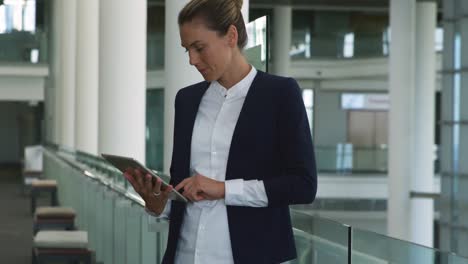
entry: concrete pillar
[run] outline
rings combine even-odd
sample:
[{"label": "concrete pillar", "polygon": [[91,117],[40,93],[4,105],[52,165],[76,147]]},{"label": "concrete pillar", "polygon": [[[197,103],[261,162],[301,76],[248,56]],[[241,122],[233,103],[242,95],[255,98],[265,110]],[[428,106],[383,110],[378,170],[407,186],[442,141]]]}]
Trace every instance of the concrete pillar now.
[{"label": "concrete pillar", "polygon": [[62,74],[61,59],[61,51],[62,47],[61,42],[62,26],[62,18],[63,16],[62,11],[63,1],[58,0],[54,0],[52,10],[52,32],[51,36],[52,38],[50,51],[50,68],[51,68],[49,81],[51,89],[51,100],[53,103],[51,106],[51,125],[53,126],[51,132],[51,141],[55,143],[61,143],[61,136],[62,124],[61,126],[62,111],[61,107],[62,103],[62,97],[61,78]]},{"label": "concrete pillar", "polygon": [[175,110],[174,106],[175,98],[178,90],[192,84],[202,81],[203,79],[200,73],[194,67],[190,65],[188,55],[181,46],[181,43],[177,19],[180,11],[189,0],[166,0],[165,5],[165,68],[166,86],[164,92],[164,159],[163,170],[168,174],[172,157],[174,118]]},{"label": "concrete pillar", "polygon": [[410,188],[414,153],[413,148],[413,126],[415,79],[415,57],[414,52],[415,20],[416,4],[415,0],[390,0],[390,19],[391,37],[389,61],[389,93],[390,97],[389,124],[389,142],[388,165],[389,169],[388,176],[388,186],[389,190],[388,207],[388,235],[405,240],[411,240],[411,217]]},{"label": "concrete pillar", "polygon": [[76,75],[75,136],[76,149],[94,154],[98,154],[98,115],[99,73],[99,37],[98,33],[99,25],[99,1],[93,0],[79,0],[77,3],[77,28]]},{"label": "concrete pillar", "polygon": [[292,6],[281,6],[279,5],[274,7],[273,12],[273,30],[274,34],[272,43],[273,57],[273,73],[278,75],[285,76],[289,76],[290,62],[290,58],[289,53],[291,45],[292,29]]},{"label": "concrete pillar", "polygon": [[249,0],[244,0],[243,3],[241,11],[243,16],[244,22],[247,23],[250,21],[249,18]]},{"label": "concrete pillar", "polygon": [[57,88],[62,90],[61,104],[62,124],[62,134],[60,143],[66,146],[74,148],[75,146],[75,92],[76,42],[76,8],[77,0],[64,0],[62,5],[63,11],[63,16],[61,28],[61,41],[62,45],[61,54],[61,62],[62,72],[61,85]]},{"label": "concrete pillar", "polygon": [[145,119],[146,97],[146,49],[147,1],[100,0],[99,43],[99,128],[98,153],[103,152],[131,156],[141,162],[145,163]]},{"label": "concrete pillar", "polygon": [[[434,43],[437,16],[437,6],[436,2],[424,1],[426,2],[418,2],[416,6],[416,45],[415,52],[416,64],[415,73],[416,91],[414,113],[415,113],[414,130],[414,146],[413,173],[411,185],[411,191],[430,193],[434,191],[434,149],[435,107],[436,61],[436,55]],[[429,247],[433,247],[433,237],[434,201],[431,199],[416,198],[411,200],[411,230],[412,228],[411,240],[416,243],[424,245]]]}]

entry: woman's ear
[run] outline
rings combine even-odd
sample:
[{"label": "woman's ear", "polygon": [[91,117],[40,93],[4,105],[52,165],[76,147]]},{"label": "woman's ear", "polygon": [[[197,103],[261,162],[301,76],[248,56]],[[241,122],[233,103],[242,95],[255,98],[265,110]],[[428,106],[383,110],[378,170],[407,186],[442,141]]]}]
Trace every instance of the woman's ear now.
[{"label": "woman's ear", "polygon": [[237,46],[238,38],[238,33],[237,29],[234,25],[230,25],[230,26],[227,33],[228,42],[229,46],[233,48]]}]

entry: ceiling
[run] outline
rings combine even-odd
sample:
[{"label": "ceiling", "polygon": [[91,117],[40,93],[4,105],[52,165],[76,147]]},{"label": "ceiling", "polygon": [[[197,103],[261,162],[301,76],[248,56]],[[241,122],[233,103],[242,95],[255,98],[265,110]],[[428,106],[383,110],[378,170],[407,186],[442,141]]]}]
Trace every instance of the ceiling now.
[{"label": "ceiling", "polygon": [[[388,10],[390,0],[249,0],[250,7],[271,7],[275,5],[290,5],[301,8],[310,9],[316,9],[339,10],[369,10],[384,11]],[[163,5],[165,0],[148,0],[149,3]],[[444,0],[415,0],[418,1],[437,1],[440,9],[441,5]]]}]

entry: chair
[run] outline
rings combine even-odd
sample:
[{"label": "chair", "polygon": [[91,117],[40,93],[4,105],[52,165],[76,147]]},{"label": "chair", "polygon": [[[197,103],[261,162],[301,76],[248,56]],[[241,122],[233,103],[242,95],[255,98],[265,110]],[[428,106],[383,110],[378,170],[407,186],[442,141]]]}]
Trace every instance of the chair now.
[{"label": "chair", "polygon": [[57,181],[55,180],[34,180],[31,184],[31,213],[32,215],[35,211],[36,207],[36,200],[39,195],[44,192],[46,192],[50,193],[51,198],[50,203],[53,207],[58,205],[57,196]]},{"label": "chair", "polygon": [[75,230],[74,222],[76,214],[75,209],[68,207],[38,207],[35,212],[34,217],[33,226],[33,230],[34,234],[41,230],[55,230],[59,229],[64,230]]},{"label": "chair", "polygon": [[72,263],[81,262],[85,264],[92,264],[92,251],[88,249],[88,237],[86,231],[39,231],[34,238],[34,243],[32,255],[33,256],[32,261],[33,264],[44,264],[50,262],[66,261]]}]

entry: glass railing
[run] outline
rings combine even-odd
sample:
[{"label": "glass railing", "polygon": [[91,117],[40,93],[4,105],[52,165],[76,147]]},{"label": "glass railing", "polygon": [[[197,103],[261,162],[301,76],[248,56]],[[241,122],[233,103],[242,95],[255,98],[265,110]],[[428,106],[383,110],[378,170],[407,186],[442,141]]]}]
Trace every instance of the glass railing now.
[{"label": "glass railing", "polygon": [[0,34],[0,63],[43,63],[47,62],[47,48],[48,38],[46,33],[41,31],[32,32],[24,31],[14,31]]},{"label": "glass railing", "polygon": [[[96,255],[96,261],[107,264],[132,263],[160,263],[165,251],[168,232],[168,222],[148,215],[144,210],[143,200],[131,189],[121,175],[101,158],[90,154],[54,146],[45,147],[44,161],[44,176],[58,181],[58,197],[61,205],[74,207],[77,212],[76,224],[79,229],[88,231],[89,247]],[[291,217],[298,258],[290,263],[405,263],[427,263],[468,264],[468,260],[455,255],[424,247],[371,232],[358,229],[327,219],[319,217],[299,206],[293,206],[291,210]]]},{"label": "glass railing", "polygon": [[[386,174],[388,171],[388,145],[383,145],[366,147],[353,145],[348,143],[339,143],[333,146],[316,145],[314,148],[316,156],[317,168],[319,172],[328,173],[344,174],[361,173]],[[439,173],[439,151],[437,148],[435,151],[434,172]]]},{"label": "glass railing", "polygon": [[388,56],[389,48],[389,44],[386,32],[365,33],[355,32],[344,32],[312,33],[305,29],[294,29],[292,37],[292,45],[290,53],[293,60],[322,59],[346,59],[383,57]]},{"label": "glass railing", "polygon": [[452,253],[444,252],[431,248],[386,236],[372,232],[355,228],[352,229],[352,256],[351,260],[353,264],[370,263],[398,263],[403,264],[426,263],[455,264],[468,263],[468,259],[456,255]]},{"label": "glass railing", "polygon": [[387,146],[365,147],[357,147],[350,144],[338,144],[335,146],[315,146],[316,159],[318,171],[323,172],[352,173],[362,173],[371,172],[386,173],[388,169],[387,161],[388,151]]},{"label": "glass railing", "polygon": [[350,253],[351,255],[350,244],[351,227],[328,219],[313,216],[291,209],[291,218],[294,230],[294,234],[298,256],[296,260],[291,263],[349,263]]}]

